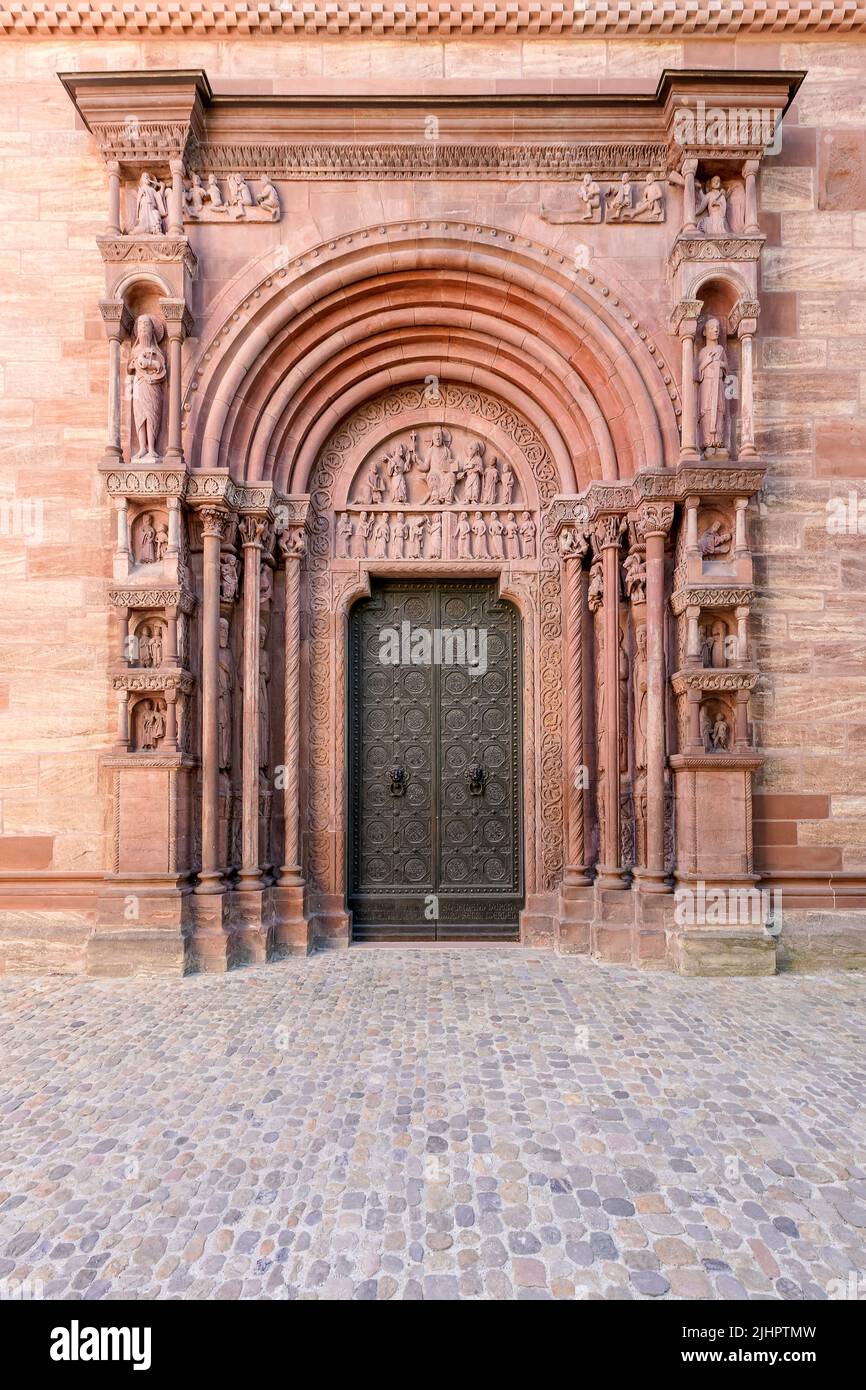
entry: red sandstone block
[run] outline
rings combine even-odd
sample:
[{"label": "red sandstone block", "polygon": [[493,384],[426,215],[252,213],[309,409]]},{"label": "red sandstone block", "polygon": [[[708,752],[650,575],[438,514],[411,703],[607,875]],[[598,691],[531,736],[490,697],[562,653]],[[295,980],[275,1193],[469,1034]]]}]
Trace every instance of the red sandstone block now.
[{"label": "red sandstone block", "polygon": [[756,821],[754,823],[754,838],[756,845],[797,845],[796,822],[772,821]]},{"label": "red sandstone block", "polygon": [[866,476],[866,422],[852,420],[836,420],[816,424],[816,471],[818,476],[847,477],[857,478]]},{"label": "red sandstone block", "polygon": [[781,820],[826,819],[830,813],[830,805],[829,796],[816,794],[794,793],[786,794],[767,793],[755,795],[753,802],[753,813],[755,820]]},{"label": "red sandstone block", "polygon": [[12,870],[10,871],[45,869],[50,867],[53,857],[54,836],[0,836],[0,870]]},{"label": "red sandstone block", "polygon": [[760,857],[761,867],[776,869],[815,870],[830,870],[843,868],[841,849],[829,847],[785,847],[765,846],[761,851]]}]

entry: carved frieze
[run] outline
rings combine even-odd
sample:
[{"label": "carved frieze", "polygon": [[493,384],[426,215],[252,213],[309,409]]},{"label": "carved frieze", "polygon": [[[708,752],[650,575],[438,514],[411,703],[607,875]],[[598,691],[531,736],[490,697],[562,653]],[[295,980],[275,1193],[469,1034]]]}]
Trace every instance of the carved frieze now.
[{"label": "carved frieze", "polygon": [[670,602],[673,613],[678,617],[687,607],[714,608],[733,608],[750,606],[754,600],[754,591],[753,587],[739,586],[735,587],[711,586],[699,587],[694,586],[677,590],[672,594]]},{"label": "carved frieze", "polygon": [[184,220],[201,223],[276,222],[280,220],[281,206],[277,190],[267,173],[262,179],[258,191],[251,189],[246,173],[230,173],[221,185],[214,172],[205,178],[195,171],[184,185]]},{"label": "carved frieze", "polygon": [[104,263],[127,263],[136,264],[173,262],[181,263],[192,280],[197,273],[197,258],[185,237],[157,236],[145,237],[139,236],[97,236],[96,242]]},{"label": "carved frieze", "polygon": [[109,493],[113,495],[135,497],[144,495],[151,496],[171,496],[184,497],[187,487],[187,474],[176,470],[157,467],[119,470],[112,468],[106,475],[106,485]]},{"label": "carved frieze", "polygon": [[703,236],[698,237],[680,234],[671,250],[670,265],[672,270],[676,270],[682,262],[713,262],[717,261],[754,262],[759,261],[764,238],[755,236],[745,237],[720,236],[711,238]]},{"label": "carved frieze", "polygon": [[547,223],[593,225],[603,221],[625,225],[660,223],[665,220],[665,196],[664,181],[652,171],[645,172],[639,189],[631,182],[635,175],[630,169],[623,172],[618,181],[599,183],[592,172],[585,172],[573,188],[569,204],[558,206],[542,203],[540,215]]}]

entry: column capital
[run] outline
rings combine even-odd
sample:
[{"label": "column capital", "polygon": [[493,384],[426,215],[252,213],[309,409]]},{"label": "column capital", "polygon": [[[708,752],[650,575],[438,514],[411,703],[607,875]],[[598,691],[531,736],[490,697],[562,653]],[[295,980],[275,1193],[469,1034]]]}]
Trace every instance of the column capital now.
[{"label": "column capital", "polygon": [[247,514],[240,519],[239,527],[243,548],[253,547],[260,550],[268,543],[268,517],[264,515]]},{"label": "column capital", "polygon": [[739,333],[739,336],[754,335],[757,331],[757,322],[761,308],[759,299],[741,297],[735,303],[728,316],[728,331],[732,334]]},{"label": "column capital", "polygon": [[700,299],[683,299],[674,305],[670,315],[669,324],[671,333],[676,336],[693,338],[697,332],[698,321],[703,310],[704,301]]},{"label": "column capital", "polygon": [[605,515],[596,520],[594,526],[594,542],[597,550],[602,550],[610,548],[619,549],[626,526],[626,518],[620,515]]},{"label": "column capital", "polygon": [[181,341],[192,333],[193,323],[193,317],[188,307],[183,299],[168,298],[159,300],[159,306],[170,338],[180,337]]},{"label": "column capital", "polygon": [[674,503],[652,502],[643,502],[635,514],[634,523],[636,531],[641,540],[645,542],[650,536],[665,536],[669,533],[673,523],[675,511]]},{"label": "column capital", "polygon": [[305,556],[307,548],[307,539],[305,530],[302,525],[285,529],[279,533],[278,540],[281,556],[286,563],[292,560],[299,561]]},{"label": "column capital", "polygon": [[108,338],[113,340],[120,341],[131,334],[133,327],[133,318],[122,299],[118,299],[99,300],[99,307]]},{"label": "column capital", "polygon": [[565,561],[577,560],[581,564],[589,550],[590,542],[590,529],[588,524],[564,525],[559,532],[559,545],[561,557]]},{"label": "column capital", "polygon": [[212,507],[204,507],[199,509],[199,515],[201,519],[203,537],[215,537],[221,541],[225,538],[228,528],[229,516],[228,512],[220,508]]}]

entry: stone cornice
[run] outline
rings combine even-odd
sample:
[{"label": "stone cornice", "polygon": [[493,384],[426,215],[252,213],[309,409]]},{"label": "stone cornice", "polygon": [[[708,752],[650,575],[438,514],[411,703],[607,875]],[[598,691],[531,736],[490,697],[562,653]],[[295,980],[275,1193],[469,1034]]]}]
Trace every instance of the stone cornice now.
[{"label": "stone cornice", "polygon": [[488,34],[504,36],[517,34],[655,38],[769,34],[851,34],[866,30],[866,5],[859,0],[814,0],[805,7],[800,0],[778,0],[764,6],[722,0],[714,7],[706,0],[679,0],[675,9],[655,3],[649,9],[643,0],[566,0],[557,8],[541,4],[539,0],[523,0],[516,6],[497,0],[464,8],[431,0],[423,5],[406,0],[357,0],[313,7],[302,0],[288,0],[262,5],[253,2],[221,4],[214,0],[129,0],[71,0],[67,3],[38,0],[28,5],[0,4],[0,34],[139,38],[143,35],[197,37],[210,34],[233,37],[311,34],[356,35],[365,37]]}]

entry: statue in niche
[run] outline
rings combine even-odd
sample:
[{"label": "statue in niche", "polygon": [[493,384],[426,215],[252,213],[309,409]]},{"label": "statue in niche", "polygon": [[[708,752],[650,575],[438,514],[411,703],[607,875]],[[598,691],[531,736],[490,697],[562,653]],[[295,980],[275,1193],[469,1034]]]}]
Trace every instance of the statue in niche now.
[{"label": "statue in niche", "polygon": [[416,459],[419,472],[426,476],[426,501],[432,503],[453,502],[457,478],[456,471],[456,462],[450,446],[451,434],[440,426],[434,430],[426,456],[420,453],[417,446],[417,434],[413,431],[411,435],[411,447]]},{"label": "statue in niche", "polygon": [[378,464],[373,462],[367,475],[368,495],[368,500],[371,505],[380,505],[384,497],[384,482]]},{"label": "statue in niche", "polygon": [[337,539],[337,557],[342,558],[349,558],[351,549],[351,542],[354,528],[351,516],[347,513],[343,513],[338,520],[336,531]]},{"label": "statue in niche", "polygon": [[266,608],[270,603],[273,596],[273,572],[270,565],[263,562],[260,569],[259,588],[259,597],[260,609]]},{"label": "statue in niche", "polygon": [[514,512],[508,511],[504,528],[505,534],[505,547],[507,559],[520,559],[519,536],[519,530]]},{"label": "statue in niche", "polygon": [[628,700],[630,667],[624,643],[625,632],[621,626],[618,636],[618,688],[619,710],[618,744],[619,752],[619,771],[624,774],[628,772]]},{"label": "statue in niche", "polygon": [[464,511],[460,513],[456,530],[457,542],[458,559],[471,559],[470,545],[471,527],[468,518],[468,513]]},{"label": "statue in niche", "polygon": [[712,721],[708,710],[705,705],[701,705],[699,717],[700,719],[700,737],[705,751],[710,752],[712,746],[711,741]]},{"label": "statue in niche", "polygon": [[644,187],[637,202],[626,215],[629,221],[662,221],[664,217],[664,192],[661,182],[651,173],[646,173]]},{"label": "statue in niche", "polygon": [[636,631],[636,649],[634,663],[635,736],[635,759],[637,768],[641,769],[646,767],[647,708],[648,692],[647,630],[645,625],[641,624]]},{"label": "statue in niche", "polygon": [[722,669],[727,666],[726,645],[728,634],[725,624],[720,620],[716,620],[709,628],[707,636],[707,643],[709,660],[706,664],[715,669]]},{"label": "statue in niche", "polygon": [[523,511],[519,530],[523,559],[535,559],[535,552],[536,528],[529,511]]},{"label": "statue in niche", "polygon": [[400,443],[395,448],[391,455],[386,455],[388,474],[392,480],[391,489],[393,502],[402,505],[407,502],[407,488],[406,475],[412,466],[412,462],[404,445]]},{"label": "statue in niche", "polygon": [[143,708],[140,718],[141,741],[140,746],[142,751],[154,751],[158,746],[166,732],[166,722],[163,701],[146,700],[143,704]]},{"label": "statue in niche", "polygon": [[460,476],[465,478],[464,500],[471,504],[477,504],[481,498],[485,445],[482,441],[475,440],[470,444],[466,459],[460,471]]},{"label": "statue in niche", "polygon": [[152,662],[151,651],[151,628],[149,624],[142,624],[134,641],[133,649],[137,657],[137,664],[146,667],[150,666]]},{"label": "statue in niche", "polygon": [[262,188],[256,198],[256,205],[270,215],[271,220],[276,221],[280,218],[280,203],[278,193],[271,179],[266,174],[262,181]]},{"label": "statue in niche", "polygon": [[[716,175],[711,178],[706,190],[698,192],[695,211],[700,220],[698,224],[704,236],[730,236],[731,232],[727,218],[727,197],[720,176]],[[700,217],[701,213],[706,213],[706,217]],[[700,189],[697,184],[696,192]]]},{"label": "statue in niche", "polygon": [[701,445],[704,450],[719,454],[727,454],[728,420],[728,401],[725,391],[725,384],[729,375],[726,352],[720,341],[720,326],[718,318],[710,317],[705,324],[705,344],[698,357],[696,372],[698,383],[698,407]]},{"label": "statue in niche", "polygon": [[632,193],[631,176],[630,172],[623,172],[619,184],[615,185],[606,198],[606,220],[611,221],[620,221],[626,218],[632,210]]},{"label": "statue in niche", "polygon": [[729,726],[727,721],[722,713],[718,712],[712,725],[711,736],[711,741],[713,750],[718,751],[726,751],[728,747],[729,737]]},{"label": "statue in niche", "polygon": [[623,564],[623,577],[626,596],[634,603],[645,603],[646,569],[645,559],[639,550],[631,550]]},{"label": "statue in niche", "polygon": [[485,505],[495,505],[497,498],[497,493],[499,482],[498,459],[494,456],[490,463],[485,466],[483,476],[483,484],[481,502]]},{"label": "statue in niche", "polygon": [[269,693],[270,659],[266,646],[266,629],[263,623],[259,626],[259,703],[258,716],[259,738],[259,768],[267,767],[269,759],[270,727]]},{"label": "statue in niche", "polygon": [[409,524],[408,532],[409,554],[410,558],[417,559],[422,558],[426,531],[428,523],[426,517],[422,516],[413,518]]},{"label": "statue in niche", "polygon": [[603,601],[603,565],[600,558],[595,560],[591,566],[588,589],[588,607],[593,614],[601,608]]},{"label": "statue in niche", "polygon": [[358,529],[357,533],[360,541],[360,548],[362,557],[367,557],[368,553],[368,546],[371,540],[375,523],[375,515],[366,511],[362,511],[358,524]]},{"label": "statue in niche", "polygon": [[220,561],[220,602],[230,603],[234,602],[238,596],[240,579],[238,557],[231,551],[222,554]]},{"label": "statue in niche", "polygon": [[506,461],[503,466],[500,480],[501,486],[501,503],[506,506],[511,505],[514,482],[514,474],[509,463]]},{"label": "statue in niche", "polygon": [[150,631],[147,643],[148,661],[148,665],[152,667],[157,667],[161,666],[163,658],[163,635],[161,626],[156,622]]},{"label": "statue in niche", "polygon": [[487,528],[490,539],[490,545],[493,558],[500,559],[504,558],[503,545],[503,538],[504,526],[497,512],[493,512],[490,517]]},{"label": "statue in niche", "polygon": [[395,517],[391,532],[393,545],[392,548],[392,554],[394,558],[404,558],[404,547],[407,536],[408,530],[404,516],[398,512]]},{"label": "statue in niche", "polygon": [[440,513],[436,513],[433,517],[430,523],[430,544],[429,548],[430,558],[435,559],[440,559],[442,555],[442,517]]},{"label": "statue in niche", "polygon": [[142,517],[138,543],[138,563],[143,564],[157,563],[158,555],[158,535],[154,522],[153,513],[145,513]]},{"label": "statue in niche", "polygon": [[164,220],[167,216],[166,195],[165,186],[151,174],[145,170],[140,177],[136,197],[135,219],[128,235],[160,236],[164,234]]},{"label": "statue in niche", "polygon": [[136,459],[155,458],[162,410],[162,398],[166,373],[165,358],[158,345],[164,335],[164,325],[149,314],[141,314],[136,321],[134,342],[127,366],[127,373],[132,376],[132,416],[138,440]]},{"label": "statue in niche", "polygon": [[715,520],[701,535],[698,542],[699,551],[704,557],[726,552],[729,548],[733,536],[729,530],[724,529],[723,524],[720,520]]},{"label": "statue in niche", "polygon": [[390,537],[390,516],[386,512],[376,524],[373,535],[374,543],[374,557],[383,559],[387,557],[388,544]]},{"label": "statue in niche", "polygon": [[226,770],[230,767],[232,759],[232,725],[233,679],[231,656],[229,648],[229,621],[221,617],[219,625],[218,705],[218,749],[219,765],[222,770]]},{"label": "statue in niche", "polygon": [[487,527],[482,511],[476,511],[471,526],[475,556],[475,558],[488,558],[487,535]]}]

